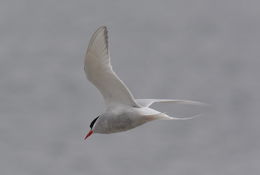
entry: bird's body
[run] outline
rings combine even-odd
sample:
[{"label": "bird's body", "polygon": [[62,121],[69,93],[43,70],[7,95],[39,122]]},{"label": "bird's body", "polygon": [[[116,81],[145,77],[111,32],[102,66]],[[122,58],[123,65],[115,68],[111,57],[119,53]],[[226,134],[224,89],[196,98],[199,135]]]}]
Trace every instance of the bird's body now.
[{"label": "bird's body", "polygon": [[84,65],[84,69],[88,79],[91,82],[98,88],[102,95],[105,101],[107,107],[106,112],[102,114],[98,117],[93,120],[90,125],[91,129],[89,133],[86,135],[85,139],[94,133],[112,133],[124,131],[134,128],[143,124],[147,122],[159,119],[163,119],[170,120],[175,119],[182,120],[191,118],[181,118],[171,117],[165,114],[155,110],[149,107],[154,103],[171,103],[194,104],[201,104],[200,102],[190,101],[185,100],[167,99],[135,99],[125,84],[118,77],[113,70],[110,61],[108,46],[108,39],[107,28],[104,26],[102,26],[94,33],[91,39],[86,53]]},{"label": "bird's body", "polygon": [[137,107],[119,107],[112,110],[113,111],[108,111],[98,117],[100,118],[97,119],[98,125],[92,130],[96,133],[112,133],[124,131],[134,128],[143,124],[149,121],[151,121],[157,119],[167,119],[168,117],[164,114],[157,111],[153,109],[145,107],[135,108]]}]

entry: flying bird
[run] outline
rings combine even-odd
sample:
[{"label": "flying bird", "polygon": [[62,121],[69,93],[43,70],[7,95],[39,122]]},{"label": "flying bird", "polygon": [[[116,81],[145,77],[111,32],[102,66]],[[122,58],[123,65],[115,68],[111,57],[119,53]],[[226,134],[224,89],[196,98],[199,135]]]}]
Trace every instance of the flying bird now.
[{"label": "flying bird", "polygon": [[194,117],[178,118],[169,116],[166,114],[150,108],[153,103],[169,103],[192,104],[202,104],[202,103],[195,101],[172,99],[135,99],[123,81],[119,79],[119,78],[113,70],[111,65],[109,52],[108,45],[108,34],[107,27],[103,26],[97,29],[92,36],[89,43],[85,57],[84,64],[84,69],[88,80],[93,83],[103,96],[106,106],[106,111],[102,114],[97,117],[91,122],[90,126],[90,130],[85,137],[85,140],[94,133],[101,133],[106,134],[120,132],[129,130],[141,125],[147,122],[155,120],[183,120],[190,119]]}]

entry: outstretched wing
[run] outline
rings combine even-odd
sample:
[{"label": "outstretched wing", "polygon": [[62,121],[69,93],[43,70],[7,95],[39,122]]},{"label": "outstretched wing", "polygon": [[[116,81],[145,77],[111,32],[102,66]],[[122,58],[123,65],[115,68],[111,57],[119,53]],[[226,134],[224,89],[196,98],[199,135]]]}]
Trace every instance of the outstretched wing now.
[{"label": "outstretched wing", "polygon": [[98,88],[104,99],[107,107],[113,104],[121,104],[131,106],[138,107],[138,105],[135,101],[131,93],[125,85],[118,77],[113,70],[110,61],[108,46],[108,35],[107,28],[104,25],[96,30],[91,39],[86,53],[84,65],[84,69],[88,79],[91,82]]},{"label": "outstretched wing", "polygon": [[140,106],[147,107],[151,106],[154,103],[169,103],[184,104],[199,105],[206,105],[206,104],[196,101],[185,100],[173,99],[136,99],[136,101]]}]

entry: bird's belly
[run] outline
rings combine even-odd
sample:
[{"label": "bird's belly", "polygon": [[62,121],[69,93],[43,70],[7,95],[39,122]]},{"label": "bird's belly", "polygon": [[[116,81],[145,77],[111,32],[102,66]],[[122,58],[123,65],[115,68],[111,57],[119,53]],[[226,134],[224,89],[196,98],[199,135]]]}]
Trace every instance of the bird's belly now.
[{"label": "bird's belly", "polygon": [[110,119],[105,119],[103,122],[103,129],[97,132],[100,133],[107,133],[105,134],[120,132],[129,130],[141,125],[151,120],[145,117],[137,116],[129,116],[125,114],[123,114],[118,116],[109,118]]},{"label": "bird's belly", "polygon": [[120,117],[119,119],[115,119],[115,120],[108,123],[108,128],[107,133],[121,132],[124,131],[134,128],[141,125],[145,123],[145,122],[140,119],[136,120],[133,120],[129,118]]}]

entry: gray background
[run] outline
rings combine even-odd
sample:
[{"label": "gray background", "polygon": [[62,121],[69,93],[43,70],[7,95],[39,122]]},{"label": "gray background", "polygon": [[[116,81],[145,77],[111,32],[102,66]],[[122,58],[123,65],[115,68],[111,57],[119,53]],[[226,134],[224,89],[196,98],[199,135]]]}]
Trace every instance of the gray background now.
[{"label": "gray background", "polygon": [[[260,69],[260,18],[259,1],[255,0],[183,0],[165,1],[139,0],[123,1],[101,0],[90,1],[82,0],[77,1],[61,0],[32,1],[26,0],[1,0],[0,5],[0,151],[0,175],[32,175],[59,174],[66,175],[133,174],[224,175],[258,175],[260,171],[259,163],[260,159],[259,96],[260,83],[259,79]],[[83,138],[89,129],[89,123],[105,109],[101,96],[94,86],[86,80],[83,69],[83,57],[91,35],[100,25],[107,25],[109,29],[111,57],[114,69],[130,88],[136,98],[178,98],[204,101],[212,105],[212,109],[198,119],[186,121],[162,121],[152,122],[130,131],[111,135],[94,135],[85,142]],[[174,113],[172,106],[164,106],[164,109]]]}]

